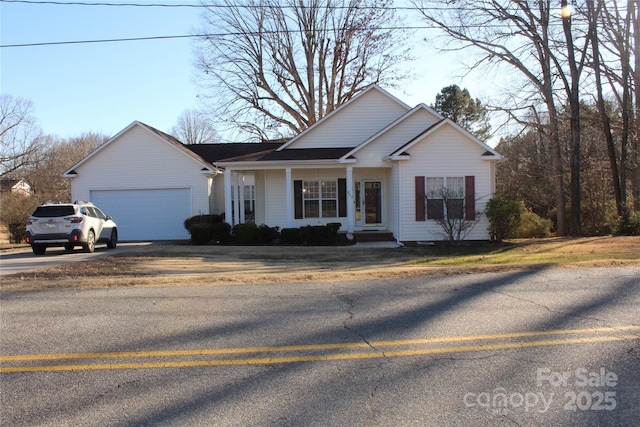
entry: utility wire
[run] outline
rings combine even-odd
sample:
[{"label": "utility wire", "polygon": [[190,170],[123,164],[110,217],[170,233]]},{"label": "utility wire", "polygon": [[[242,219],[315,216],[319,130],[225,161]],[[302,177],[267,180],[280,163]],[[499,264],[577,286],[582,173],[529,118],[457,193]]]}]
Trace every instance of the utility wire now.
[{"label": "utility wire", "polygon": [[46,42],[26,43],[18,44],[0,45],[0,48],[17,48],[24,47],[47,46],[63,45],[84,44],[106,43],[121,42],[143,41],[152,40],[176,39],[187,38],[196,38],[210,36],[214,35],[174,35],[172,36],[161,36],[139,37],[126,38],[108,39],[84,40],[68,41]]},{"label": "utility wire", "polygon": [[[63,45],[84,44],[123,42],[159,40],[173,39],[196,38],[202,38],[221,37],[243,35],[247,35],[247,33],[211,33],[207,34],[181,35],[156,36],[140,37],[105,39],[65,41],[43,42],[14,44],[0,45],[0,48],[17,48],[24,47],[47,46]],[[378,30],[408,30],[431,29],[438,28],[435,26],[418,26],[414,27],[393,27],[375,28]],[[289,31],[277,31],[263,32],[260,34],[272,34],[293,33],[297,33],[297,30]],[[258,33],[253,34],[257,35]]]},{"label": "utility wire", "polygon": [[[242,8],[283,8],[291,8],[291,6],[283,5],[236,5],[214,4],[172,3],[124,3],[102,2],[63,1],[45,0],[41,1],[33,0],[0,0],[0,2],[7,3],[16,3],[34,5],[78,6],[122,7],[155,7],[178,8],[231,8],[235,7]],[[356,6],[357,9],[372,9],[395,10],[415,10],[415,7],[407,6],[387,6],[383,7],[365,6],[360,7]],[[329,7],[333,9],[341,9],[354,8],[354,6],[342,6],[337,5]],[[432,9],[440,10],[443,8],[435,7],[424,7],[423,10]]]},{"label": "utility wire", "polygon": [[[259,7],[246,5],[234,6],[219,4],[157,3],[122,3],[100,2],[61,1],[49,0],[40,1],[32,0],[0,0],[0,3],[17,3],[33,5],[81,6],[133,7],[200,8]],[[16,48],[44,46],[108,43],[174,39],[195,38],[214,37],[235,36],[240,34],[234,33],[217,34],[174,35],[105,39],[62,41],[6,44],[0,46],[0,48]],[[438,26],[432,25],[430,26],[423,26],[376,28],[379,30],[415,30],[438,29]],[[385,6],[383,10],[416,10],[416,7],[398,6]],[[419,9],[423,10],[440,10],[449,9],[446,7],[428,7]],[[351,8],[354,6],[330,6],[335,9]],[[497,24],[495,25],[484,25],[483,28],[487,28],[494,27],[499,28],[503,26]],[[290,6],[281,5],[276,7],[285,8]],[[360,9],[370,9],[374,7],[363,7]],[[283,31],[279,33],[284,33],[287,31]],[[293,30],[289,32],[297,32]]]}]

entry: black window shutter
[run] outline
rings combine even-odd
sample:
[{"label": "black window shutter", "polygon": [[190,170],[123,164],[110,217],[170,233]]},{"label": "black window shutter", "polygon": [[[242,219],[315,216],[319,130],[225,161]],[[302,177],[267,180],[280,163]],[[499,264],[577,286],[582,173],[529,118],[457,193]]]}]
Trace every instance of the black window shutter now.
[{"label": "black window shutter", "polygon": [[303,195],[302,191],[303,189],[302,180],[294,180],[293,191],[294,189],[294,215],[295,219],[303,219]]},{"label": "black window shutter", "polygon": [[345,178],[338,178],[338,217],[347,217],[347,187]]}]

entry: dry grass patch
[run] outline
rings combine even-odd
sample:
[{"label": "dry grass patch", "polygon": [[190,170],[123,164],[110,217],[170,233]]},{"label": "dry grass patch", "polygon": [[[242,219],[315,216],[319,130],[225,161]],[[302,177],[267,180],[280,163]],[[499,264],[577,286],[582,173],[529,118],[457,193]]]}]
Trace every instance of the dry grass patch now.
[{"label": "dry grass patch", "polygon": [[349,280],[388,279],[432,275],[455,274],[523,269],[556,267],[640,265],[640,237],[597,237],[577,239],[547,239],[512,241],[502,244],[480,244],[457,248],[435,246],[411,248],[307,247],[262,247],[174,245],[158,244],[127,253],[103,257],[83,263],[80,269],[76,263],[40,270],[33,273],[4,276],[1,285],[2,291],[13,291],[47,289],[79,289],[139,286],[224,285],[296,282],[333,282]]}]

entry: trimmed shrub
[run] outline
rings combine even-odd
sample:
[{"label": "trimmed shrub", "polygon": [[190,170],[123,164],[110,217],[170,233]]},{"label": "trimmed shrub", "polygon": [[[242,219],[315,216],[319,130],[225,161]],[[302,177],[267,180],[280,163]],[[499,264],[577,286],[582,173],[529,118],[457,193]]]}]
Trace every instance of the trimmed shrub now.
[{"label": "trimmed shrub", "polygon": [[221,244],[225,244],[229,242],[231,236],[231,232],[232,228],[231,225],[225,222],[221,222],[212,224],[212,240],[217,243]]},{"label": "trimmed shrub", "polygon": [[616,235],[635,236],[640,235],[640,211],[631,211],[619,218],[617,222],[613,224],[612,229],[612,234]]},{"label": "trimmed shrub", "polygon": [[521,219],[520,224],[516,230],[515,237],[522,238],[539,238],[550,237],[553,224],[551,220],[543,218],[538,215],[529,209],[521,205]]},{"label": "trimmed shrub", "polygon": [[326,230],[324,226],[313,226],[309,225],[300,227],[300,237],[303,244],[309,246],[321,245],[325,245],[323,238]]},{"label": "trimmed shrub", "polygon": [[258,226],[256,235],[257,243],[260,244],[270,245],[277,241],[280,235],[279,232],[279,227],[270,227],[264,224]]},{"label": "trimmed shrub", "polygon": [[318,226],[306,226],[300,227],[300,238],[303,244],[310,246],[322,246],[337,245],[338,241],[338,236],[337,232],[341,225],[340,223],[330,223],[330,224]]},{"label": "trimmed shrub", "polygon": [[238,224],[233,227],[233,234],[235,243],[247,245],[255,244],[257,243],[258,227],[253,223],[246,223],[242,224]]},{"label": "trimmed shrub", "polygon": [[213,224],[217,224],[223,222],[223,218],[221,215],[209,214],[203,215],[205,214],[192,216],[184,220],[184,225],[187,230],[191,229],[192,225],[197,224],[206,223]]},{"label": "trimmed shrub", "polygon": [[336,223],[338,222],[334,223],[329,223],[326,225],[327,231],[330,235],[337,236],[338,234],[338,232],[341,226],[341,223]]},{"label": "trimmed shrub", "polygon": [[507,238],[514,237],[521,221],[521,212],[522,208],[521,204],[515,201],[494,197],[486,205],[485,212],[489,221],[489,232],[491,240],[499,242]]},{"label": "trimmed shrub", "polygon": [[283,228],[280,233],[280,243],[286,245],[297,245],[302,243],[302,241],[299,228]]},{"label": "trimmed shrub", "polygon": [[195,245],[203,245],[208,243],[212,240],[213,232],[212,234],[213,225],[209,223],[197,223],[192,225],[189,231],[191,235],[191,242]]}]

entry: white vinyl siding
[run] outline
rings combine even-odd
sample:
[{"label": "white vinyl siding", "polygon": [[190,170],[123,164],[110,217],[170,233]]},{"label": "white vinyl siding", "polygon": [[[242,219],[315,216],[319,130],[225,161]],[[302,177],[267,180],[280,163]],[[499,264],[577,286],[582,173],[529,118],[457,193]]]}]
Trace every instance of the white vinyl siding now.
[{"label": "white vinyl siding", "polygon": [[[445,239],[442,229],[435,221],[416,221],[415,210],[415,176],[434,177],[454,177],[475,176],[475,187],[476,211],[482,212],[492,194],[492,162],[482,160],[483,148],[450,125],[445,125],[412,147],[410,151],[410,160],[399,161],[401,173],[399,186],[402,190],[402,198],[400,202],[400,216],[399,220],[402,225],[402,230],[398,238],[402,241],[428,241]],[[466,238],[470,240],[485,240],[489,238],[487,229],[488,223],[485,216],[481,216],[479,222]]]},{"label": "white vinyl siding", "polygon": [[260,199],[264,197],[265,212],[264,221],[258,221],[258,217],[255,222],[264,223],[272,227],[277,226],[281,228],[286,228],[287,215],[286,208],[287,204],[286,197],[285,170],[264,170],[265,184],[263,193],[258,192],[257,197],[257,203],[260,204]]},{"label": "white vinyl siding", "polygon": [[287,147],[296,149],[324,147],[328,148],[355,147],[406,113],[408,109],[380,91],[376,90],[371,90],[360,96],[348,105],[346,105],[338,112],[325,120],[322,124],[308,131]]},{"label": "white vinyl siding", "polygon": [[421,108],[414,111],[393,127],[389,129],[355,152],[354,157],[356,157],[358,162],[358,167],[384,167],[386,168],[390,166],[386,159],[389,155],[398,149],[405,143],[411,140],[421,133],[430,126],[440,120],[432,113],[425,109]]},{"label": "white vinyl siding", "polygon": [[218,174],[211,179],[210,202],[210,213],[219,215],[224,214],[225,210],[224,202],[225,198],[224,193],[224,174]]}]

